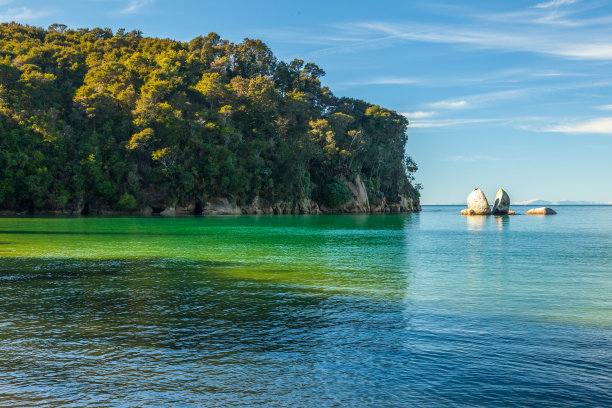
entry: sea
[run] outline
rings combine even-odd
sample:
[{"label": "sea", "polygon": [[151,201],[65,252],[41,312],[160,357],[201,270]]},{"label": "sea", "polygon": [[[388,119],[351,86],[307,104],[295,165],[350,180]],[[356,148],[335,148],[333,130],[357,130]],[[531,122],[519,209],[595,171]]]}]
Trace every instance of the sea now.
[{"label": "sea", "polygon": [[[388,215],[357,215],[146,217],[0,217],[0,407],[234,407],[612,407],[612,206],[557,206],[557,216],[461,216],[458,206],[424,206],[421,213]],[[514,207],[519,214],[528,208]]]}]

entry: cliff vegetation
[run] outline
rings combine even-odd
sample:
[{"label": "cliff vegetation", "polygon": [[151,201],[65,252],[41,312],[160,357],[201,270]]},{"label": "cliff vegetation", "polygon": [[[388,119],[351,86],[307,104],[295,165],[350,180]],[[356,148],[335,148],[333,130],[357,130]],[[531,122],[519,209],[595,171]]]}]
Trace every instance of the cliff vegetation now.
[{"label": "cliff vegetation", "polygon": [[296,59],[290,62],[278,61],[263,41],[247,39],[237,44],[224,40],[214,33],[185,42],[146,37],[139,31],[101,29],[72,29],[56,24],[46,29],[13,23],[0,25],[0,210],[16,212],[82,214],[126,213],[296,213],[409,211],[418,209],[418,190],[412,185],[416,165],[406,152],[408,120],[395,112],[360,100],[336,97],[321,82],[324,71],[315,64]]}]

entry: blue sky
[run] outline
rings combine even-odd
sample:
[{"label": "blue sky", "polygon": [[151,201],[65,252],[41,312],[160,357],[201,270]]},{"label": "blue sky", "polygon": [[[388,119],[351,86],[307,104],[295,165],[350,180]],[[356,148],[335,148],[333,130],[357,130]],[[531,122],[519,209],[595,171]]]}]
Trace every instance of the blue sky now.
[{"label": "blue sky", "polygon": [[489,1],[440,2],[436,1],[266,1],[62,0],[0,0],[0,19],[45,27],[58,22],[73,28],[95,26],[143,30],[144,35],[185,40],[213,31],[234,42],[246,37],[263,39],[280,60],[299,58],[316,63],[328,73],[322,81],[337,95],[363,99],[403,113],[410,119],[408,150],[420,167],[416,181],[423,183],[422,200],[425,204],[463,202],[472,189],[479,185],[491,199],[500,186],[507,190],[514,202],[534,199],[612,202],[612,7],[605,1],[570,0],[493,2]]}]

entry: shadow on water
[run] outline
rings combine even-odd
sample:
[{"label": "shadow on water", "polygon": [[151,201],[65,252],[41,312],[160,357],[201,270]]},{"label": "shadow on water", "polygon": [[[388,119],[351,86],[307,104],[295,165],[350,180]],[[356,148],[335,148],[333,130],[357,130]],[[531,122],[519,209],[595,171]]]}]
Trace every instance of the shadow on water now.
[{"label": "shadow on water", "polygon": [[[302,346],[314,340],[316,332],[324,326],[337,323],[326,319],[326,309],[336,307],[345,302],[384,303],[390,300],[363,299],[319,288],[281,284],[276,280],[251,279],[224,272],[236,267],[245,268],[245,263],[199,261],[158,258],[140,259],[78,259],[0,258],[0,310],[1,322],[11,323],[0,338],[37,338],[50,330],[58,344],[102,341],[124,346],[182,349],[205,348],[212,354],[238,348],[247,348],[252,351],[266,351],[291,348],[297,340]],[[293,271],[273,270],[280,275]],[[347,308],[347,317],[353,313]]]},{"label": "shadow on water", "polygon": [[68,258],[36,258],[24,257],[0,258],[0,281],[19,281],[42,280],[71,279],[124,274],[129,273],[131,269],[141,269],[145,270],[152,267],[163,267],[170,264],[176,267],[186,267],[196,265],[200,267],[232,267],[240,264],[233,262],[211,261],[193,261],[162,258],[132,259],[90,259]]},{"label": "shadow on water", "polygon": [[[147,236],[179,236],[202,235],[206,234],[202,232],[168,232],[158,233],[142,231],[123,232],[121,231],[98,231],[94,232],[87,232],[86,235],[97,236],[95,235],[104,236],[132,236],[136,235]],[[20,235],[83,235],[84,231],[64,231],[42,230],[0,230],[0,234],[5,234],[9,235],[13,234]]]}]

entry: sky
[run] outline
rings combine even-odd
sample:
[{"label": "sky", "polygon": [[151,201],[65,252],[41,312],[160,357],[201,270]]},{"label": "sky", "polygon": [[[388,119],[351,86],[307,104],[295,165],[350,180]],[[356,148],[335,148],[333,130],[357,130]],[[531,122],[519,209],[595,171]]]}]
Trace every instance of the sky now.
[{"label": "sky", "polygon": [[336,95],[362,99],[402,113],[410,120],[407,150],[420,167],[415,179],[423,185],[422,204],[461,204],[475,187],[481,187],[491,202],[499,187],[506,189],[513,202],[540,199],[553,201],[572,200],[612,203],[612,4],[605,1],[568,0],[532,1],[377,1],[311,0],[307,2],[288,1],[96,0],[0,0],[0,22],[13,21],[43,27],[59,22],[73,28],[109,27],[141,30],[144,35],[186,41],[213,31],[236,43],[247,37],[264,40],[279,60],[301,59],[315,63],[327,72],[322,82]]}]

